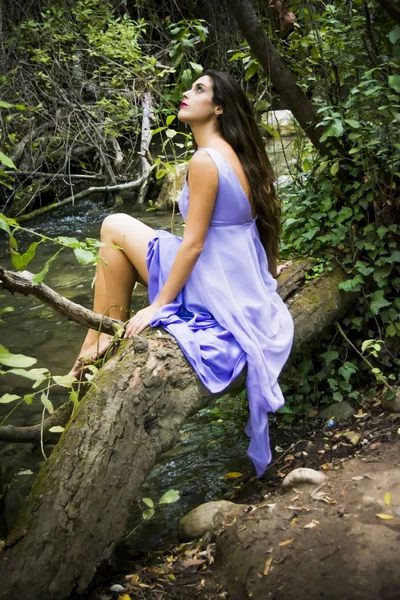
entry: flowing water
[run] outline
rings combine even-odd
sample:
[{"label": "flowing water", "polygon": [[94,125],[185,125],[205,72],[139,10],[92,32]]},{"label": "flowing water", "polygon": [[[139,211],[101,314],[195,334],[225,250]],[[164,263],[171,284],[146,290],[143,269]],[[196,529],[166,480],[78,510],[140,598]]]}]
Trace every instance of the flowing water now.
[{"label": "flowing water", "polygon": [[[227,398],[218,405],[200,413],[185,424],[182,429],[180,442],[161,457],[141,490],[141,496],[151,497],[155,501],[169,488],[179,489],[181,499],[175,504],[165,505],[157,510],[155,516],[126,541],[133,552],[159,543],[175,536],[177,519],[191,509],[205,501],[229,497],[235,481],[222,478],[228,472],[246,472],[252,467],[246,456],[247,439],[243,430],[246,414],[239,399]],[[81,345],[85,332],[81,326],[66,319],[30,296],[12,296],[6,291],[4,298],[0,298],[0,309],[11,305],[15,311],[3,315],[4,324],[0,326],[0,343],[13,352],[35,357],[37,361],[36,367],[47,367],[53,376],[65,374],[74,362]],[[110,213],[123,211],[134,215],[153,228],[171,230],[171,215],[127,206],[117,210],[110,210],[102,204],[86,200],[47,215],[29,224],[29,229],[45,233],[48,237],[69,236],[83,240],[87,237],[98,238],[102,220]],[[11,523],[44,460],[40,447],[31,444],[1,443],[0,448],[0,463],[3,473],[3,482],[8,483],[5,516],[8,527]],[[78,264],[71,250],[65,249],[57,257],[45,279],[46,283],[69,299],[91,309],[94,268]],[[21,426],[37,424],[41,420],[43,407],[38,398],[29,405],[25,403],[0,405],[0,423]],[[22,395],[32,392],[29,380],[11,375],[0,377],[0,397],[7,392]],[[40,244],[35,259],[27,266],[31,272],[38,272],[54,253],[52,244]],[[0,265],[12,269],[5,234],[0,231]],[[147,291],[138,285],[132,300],[132,309],[142,308],[147,300]],[[285,171],[285,158],[278,147],[271,156],[279,176]],[[55,408],[67,399],[66,391],[58,387],[49,395]],[[20,250],[24,251],[34,239],[33,233],[19,233]],[[182,218],[178,215],[173,218],[173,232],[182,236]],[[137,524],[140,513],[137,502],[133,500],[131,526]]]}]

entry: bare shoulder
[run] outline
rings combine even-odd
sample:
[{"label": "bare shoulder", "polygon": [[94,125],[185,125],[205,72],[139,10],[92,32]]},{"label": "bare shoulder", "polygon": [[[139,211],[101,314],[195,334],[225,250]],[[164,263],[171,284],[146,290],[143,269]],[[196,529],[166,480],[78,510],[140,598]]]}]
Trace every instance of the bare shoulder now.
[{"label": "bare shoulder", "polygon": [[212,181],[215,179],[216,183],[218,179],[218,170],[214,162],[210,156],[206,151],[200,149],[192,157],[189,162],[189,179],[196,179],[199,177],[208,179]]}]

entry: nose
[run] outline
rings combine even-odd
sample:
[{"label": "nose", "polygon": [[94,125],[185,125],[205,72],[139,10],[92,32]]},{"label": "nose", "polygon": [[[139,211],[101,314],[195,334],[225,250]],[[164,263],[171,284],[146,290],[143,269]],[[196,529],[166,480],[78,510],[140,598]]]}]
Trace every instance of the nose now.
[{"label": "nose", "polygon": [[189,90],[184,92],[183,93],[183,99],[188,99],[189,95]]}]

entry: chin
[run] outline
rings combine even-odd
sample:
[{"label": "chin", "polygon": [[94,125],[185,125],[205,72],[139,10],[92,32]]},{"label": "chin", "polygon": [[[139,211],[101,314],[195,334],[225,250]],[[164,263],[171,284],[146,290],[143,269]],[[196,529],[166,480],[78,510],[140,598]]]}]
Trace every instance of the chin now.
[{"label": "chin", "polygon": [[188,124],[189,121],[187,117],[181,109],[178,113],[177,116],[178,120],[182,122],[183,123]]}]

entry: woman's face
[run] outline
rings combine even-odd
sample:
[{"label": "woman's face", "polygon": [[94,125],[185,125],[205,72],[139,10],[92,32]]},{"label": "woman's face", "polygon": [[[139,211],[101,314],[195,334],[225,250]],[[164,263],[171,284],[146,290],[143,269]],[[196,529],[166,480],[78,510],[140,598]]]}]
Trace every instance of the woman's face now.
[{"label": "woman's face", "polygon": [[194,82],[190,90],[184,92],[182,102],[178,114],[178,119],[187,124],[204,123],[216,118],[216,116],[222,112],[221,108],[213,104],[213,84],[212,79],[208,76],[202,76]]}]

